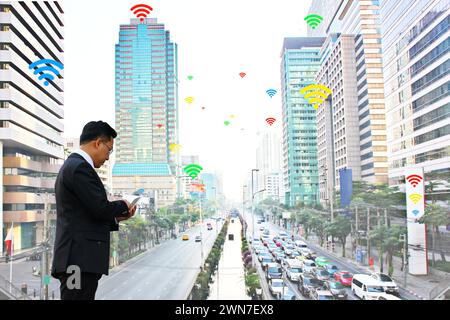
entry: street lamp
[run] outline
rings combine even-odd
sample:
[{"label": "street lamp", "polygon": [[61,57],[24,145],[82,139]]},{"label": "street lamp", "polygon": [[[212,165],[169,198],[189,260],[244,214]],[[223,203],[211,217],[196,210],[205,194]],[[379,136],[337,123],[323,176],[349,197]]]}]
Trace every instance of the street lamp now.
[{"label": "street lamp", "polygon": [[48,281],[49,273],[48,250],[50,249],[49,244],[50,240],[49,233],[49,221],[48,217],[50,200],[50,194],[46,192],[41,193],[35,193],[39,197],[43,196],[44,204],[43,238],[41,244],[43,248],[41,260],[42,260],[41,277],[41,287],[44,283],[44,289],[43,296],[44,300],[48,300]]},{"label": "street lamp", "polygon": [[328,170],[325,164],[319,167],[325,172],[322,176],[325,178],[323,180],[326,184],[326,189],[329,194],[328,200],[329,200],[330,205],[331,217],[331,221],[335,220],[334,219],[334,215],[333,200],[333,189],[335,188],[329,188],[329,185],[327,179],[327,172]]},{"label": "street lamp", "polygon": [[252,227],[252,240],[253,242],[254,234],[254,200],[253,202],[254,196],[254,178],[253,173],[255,172],[259,172],[259,169],[252,169],[251,172],[251,184],[252,182],[251,189],[252,198],[251,207]]}]

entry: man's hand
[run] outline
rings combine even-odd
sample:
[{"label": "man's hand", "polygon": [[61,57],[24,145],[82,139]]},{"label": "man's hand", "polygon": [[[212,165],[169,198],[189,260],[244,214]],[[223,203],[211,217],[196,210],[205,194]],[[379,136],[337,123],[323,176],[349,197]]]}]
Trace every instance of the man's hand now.
[{"label": "man's hand", "polygon": [[[116,221],[118,222],[130,219],[132,217],[133,217],[136,211],[136,205],[132,206],[134,207],[129,207],[127,215],[119,217],[116,217]],[[124,200],[127,204],[128,206],[130,205],[128,201]]]}]

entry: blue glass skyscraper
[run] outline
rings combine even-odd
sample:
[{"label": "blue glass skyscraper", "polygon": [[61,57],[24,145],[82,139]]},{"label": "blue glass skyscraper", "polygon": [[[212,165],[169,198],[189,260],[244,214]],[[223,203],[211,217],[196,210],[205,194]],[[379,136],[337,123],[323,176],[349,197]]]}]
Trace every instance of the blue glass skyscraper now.
[{"label": "blue glass skyscraper", "polygon": [[147,18],[142,22],[138,19],[131,19],[130,24],[120,25],[119,41],[115,49],[115,123],[118,134],[116,141],[116,164],[120,166],[122,170],[129,164],[147,165],[152,172],[152,166],[169,165],[171,174],[175,174],[177,166],[177,154],[169,151],[169,144],[178,143],[178,112],[177,97],[178,93],[177,64],[177,45],[170,40],[170,32],[165,29],[164,24],[158,23],[156,18]]},{"label": "blue glass skyscraper", "polygon": [[319,199],[318,182],[316,111],[312,105],[305,100],[300,92],[302,88],[315,83],[314,79],[320,66],[319,52],[325,39],[311,37],[307,38],[285,38],[282,51],[282,64],[281,68],[282,86],[283,144],[283,168],[285,199],[285,204],[291,206],[302,204],[310,205],[318,203]]}]

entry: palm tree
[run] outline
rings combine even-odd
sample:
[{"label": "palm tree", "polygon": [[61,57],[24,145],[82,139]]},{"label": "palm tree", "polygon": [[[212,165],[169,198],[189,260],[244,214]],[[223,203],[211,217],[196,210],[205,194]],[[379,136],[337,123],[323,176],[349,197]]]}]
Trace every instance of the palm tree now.
[{"label": "palm tree", "polygon": [[432,240],[433,245],[432,256],[432,265],[435,266],[435,258],[436,244],[439,243],[439,250],[441,257],[442,261],[446,262],[445,255],[441,247],[441,241],[439,229],[439,226],[448,225],[450,222],[448,210],[437,204],[433,203],[431,204],[427,204],[425,208],[425,214],[419,219],[418,223],[424,223],[430,226],[431,230]]}]

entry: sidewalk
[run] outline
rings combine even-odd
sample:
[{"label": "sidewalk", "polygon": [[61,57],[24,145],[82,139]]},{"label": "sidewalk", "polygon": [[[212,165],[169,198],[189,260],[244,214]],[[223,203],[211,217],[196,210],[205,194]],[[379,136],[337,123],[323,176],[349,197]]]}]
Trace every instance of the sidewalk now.
[{"label": "sidewalk", "polygon": [[[245,273],[241,253],[241,232],[242,226],[238,218],[231,218],[229,224],[225,242],[214,281],[211,285],[208,300],[250,300],[250,297],[246,294],[245,277]],[[229,234],[234,234],[234,240],[229,240]]]},{"label": "sidewalk", "polygon": [[[402,265],[401,258],[394,256],[393,261],[394,271],[392,277],[395,280],[399,286],[418,298],[425,300],[432,299],[443,290],[450,286],[450,274],[431,268],[428,269],[429,271],[428,275],[419,276],[415,275],[407,274],[406,279],[406,286],[404,286],[404,273],[401,269]],[[318,239],[316,236],[309,236],[307,242],[311,243],[321,248],[337,258],[353,265],[358,268],[364,269],[368,273],[379,271],[379,260],[377,248],[371,247],[371,255],[374,259],[374,267],[372,271],[368,265],[356,262],[356,258],[352,252],[351,241],[346,241],[346,250],[345,254],[346,258],[342,258],[342,246],[337,241],[335,244],[335,248],[334,252],[325,248],[327,247],[320,247]],[[383,254],[384,264],[383,273],[388,273],[388,266],[385,260],[387,254]],[[291,229],[287,231],[291,233]]]}]

